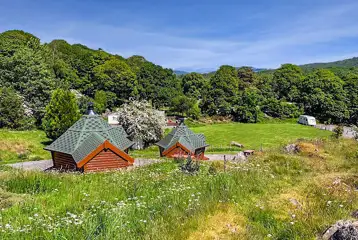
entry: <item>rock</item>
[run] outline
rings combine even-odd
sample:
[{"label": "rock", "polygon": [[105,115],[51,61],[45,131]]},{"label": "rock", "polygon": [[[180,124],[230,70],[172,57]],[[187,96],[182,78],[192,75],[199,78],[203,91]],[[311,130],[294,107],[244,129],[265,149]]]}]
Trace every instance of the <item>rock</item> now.
[{"label": "rock", "polygon": [[230,145],[232,146],[236,146],[241,148],[245,148],[243,147],[245,146],[237,142],[233,141],[231,141]]},{"label": "rock", "polygon": [[246,161],[247,159],[243,151],[241,151],[237,153],[235,157],[235,160],[240,161]]},{"label": "rock", "polygon": [[300,147],[296,144],[288,144],[290,145],[286,145],[284,148],[284,150],[286,153],[293,154],[298,153],[300,151]]},{"label": "rock", "polygon": [[301,209],[302,209],[302,205],[297,199],[291,198],[289,200],[296,208]]},{"label": "rock", "polygon": [[353,211],[351,215],[352,217],[358,219],[358,209],[354,211]]},{"label": "rock", "polygon": [[358,240],[358,221],[340,220],[330,227],[325,231],[321,238],[323,240]]}]

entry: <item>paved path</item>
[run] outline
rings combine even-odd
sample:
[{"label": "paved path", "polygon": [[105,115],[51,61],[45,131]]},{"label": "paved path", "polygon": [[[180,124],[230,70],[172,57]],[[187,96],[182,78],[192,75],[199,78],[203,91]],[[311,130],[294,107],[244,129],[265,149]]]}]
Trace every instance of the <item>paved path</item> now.
[{"label": "paved path", "polygon": [[[14,168],[28,170],[34,170],[43,171],[49,169],[53,166],[53,164],[52,160],[42,160],[38,161],[35,161],[23,162],[11,164],[8,165]],[[133,167],[139,167],[155,163],[161,161],[157,159],[146,159],[136,158]]]},{"label": "paved path", "polygon": [[[18,163],[10,164],[8,165],[14,168],[26,170],[32,170],[43,171],[49,169],[53,166],[52,160],[41,160],[37,161],[22,162]],[[207,156],[209,159],[209,161],[222,160],[224,160],[224,155],[226,156],[226,160],[230,161],[234,159],[235,158],[238,162],[237,156],[233,154],[208,154],[204,156]],[[162,160],[156,159],[150,159],[136,158],[133,167],[139,167],[159,162]]]},{"label": "paved path", "polygon": [[[343,129],[343,137],[348,138],[354,138],[355,136],[355,132],[352,127],[348,127],[344,126]],[[314,127],[323,130],[333,131],[337,126],[338,125],[328,125],[322,124],[318,124]]]}]

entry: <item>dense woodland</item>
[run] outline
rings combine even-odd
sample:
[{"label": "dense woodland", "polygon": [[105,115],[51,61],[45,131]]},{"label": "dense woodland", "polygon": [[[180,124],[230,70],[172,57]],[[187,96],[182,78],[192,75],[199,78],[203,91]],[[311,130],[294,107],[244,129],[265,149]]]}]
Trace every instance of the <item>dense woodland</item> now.
[{"label": "dense woodland", "polygon": [[43,119],[52,94],[57,88],[70,90],[74,93],[79,108],[83,114],[88,102],[93,101],[97,112],[112,110],[133,99],[149,101],[153,107],[194,118],[202,116],[224,116],[240,122],[258,122],[268,118],[292,118],[304,113],[312,115],[322,122],[358,124],[358,68],[350,64],[357,59],[333,65],[322,64],[299,66],[284,63],[279,69],[256,72],[250,67],[221,66],[217,71],[209,74],[190,73],[178,76],[171,69],[167,69],[148,61],[143,56],[134,56],[126,58],[108,53],[100,49],[94,50],[80,44],[70,44],[63,40],[56,40],[42,44],[39,38],[23,31],[11,30],[0,34],[0,127],[19,128],[43,127]]}]

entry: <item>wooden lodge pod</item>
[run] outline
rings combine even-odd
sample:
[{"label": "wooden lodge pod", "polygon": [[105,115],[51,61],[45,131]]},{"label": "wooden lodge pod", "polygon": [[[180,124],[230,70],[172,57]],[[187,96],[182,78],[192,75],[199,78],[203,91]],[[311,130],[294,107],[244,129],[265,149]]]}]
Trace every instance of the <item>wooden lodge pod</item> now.
[{"label": "wooden lodge pod", "polygon": [[162,157],[172,157],[170,158],[179,157],[186,157],[190,154],[194,159],[205,160],[209,160],[204,155],[206,146],[210,146],[206,142],[204,134],[196,134],[193,132],[182,122],[179,126],[175,128],[164,138],[156,144],[159,148],[161,158]]},{"label": "wooden lodge pod", "polygon": [[52,152],[53,166],[55,169],[66,170],[73,170],[86,172],[89,171],[98,171],[116,169],[130,166],[134,164],[134,159],[128,155],[128,148],[135,144],[127,138],[127,134],[121,126],[112,127],[98,115],[95,115],[91,109],[89,109],[90,115],[85,115],[72,126],[62,135],[50,145],[44,149]]}]

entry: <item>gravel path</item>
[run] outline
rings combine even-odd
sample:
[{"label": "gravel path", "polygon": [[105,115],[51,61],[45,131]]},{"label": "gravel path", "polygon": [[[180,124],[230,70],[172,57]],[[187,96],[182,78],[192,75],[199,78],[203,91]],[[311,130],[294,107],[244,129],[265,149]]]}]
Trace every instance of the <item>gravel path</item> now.
[{"label": "gravel path", "polygon": [[[355,134],[355,130],[354,132],[353,128],[344,126],[343,129],[343,137],[348,138],[354,138]],[[338,126],[336,125],[330,125],[318,124],[314,127],[322,130],[332,131]]]},{"label": "gravel path", "polygon": [[[7,164],[10,166],[14,168],[26,170],[31,170],[44,171],[51,168],[53,165],[52,160],[39,160],[39,161],[19,162],[21,163]],[[209,161],[222,160],[224,160],[224,155],[225,155],[227,160],[229,160],[229,161],[234,159],[236,155],[230,154],[207,154],[209,155],[204,155],[209,158]],[[150,159],[136,158],[133,167],[139,167],[155,163],[162,161],[158,159]]]},{"label": "gravel path", "polygon": [[[51,168],[53,165],[53,164],[52,160],[42,160],[38,161],[33,161],[25,162],[10,164],[8,165],[14,168],[26,170],[33,170],[44,171]],[[155,163],[160,161],[161,160],[153,159],[146,159],[136,158],[133,167],[139,167]]]}]

